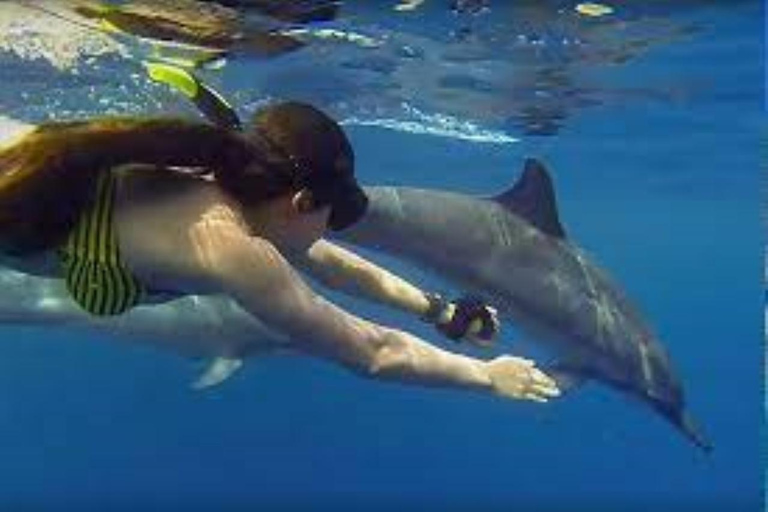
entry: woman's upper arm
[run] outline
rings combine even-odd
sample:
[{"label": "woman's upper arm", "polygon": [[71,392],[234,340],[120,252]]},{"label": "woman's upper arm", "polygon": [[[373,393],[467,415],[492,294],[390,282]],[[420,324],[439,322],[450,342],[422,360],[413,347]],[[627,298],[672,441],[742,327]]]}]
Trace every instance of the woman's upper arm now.
[{"label": "woman's upper arm", "polygon": [[230,234],[229,239],[219,241],[213,273],[221,291],[235,299],[242,307],[255,317],[269,326],[289,336],[298,348],[325,357],[342,360],[353,366],[360,361],[368,360],[377,347],[383,328],[344,311],[315,293],[291,266],[274,245],[265,239],[243,235]]}]

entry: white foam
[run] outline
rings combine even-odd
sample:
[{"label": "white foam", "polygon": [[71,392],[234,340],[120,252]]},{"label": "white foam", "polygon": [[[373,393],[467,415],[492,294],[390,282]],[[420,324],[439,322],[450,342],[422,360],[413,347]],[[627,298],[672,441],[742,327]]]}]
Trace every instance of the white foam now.
[{"label": "white foam", "polygon": [[79,64],[83,61],[93,57],[111,53],[125,54],[125,50],[115,41],[106,35],[83,24],[78,24],[76,15],[65,8],[65,4],[58,0],[38,0],[13,2],[0,1],[0,51],[12,53],[24,60],[44,60],[56,68],[76,72]]},{"label": "white foam", "polygon": [[518,139],[503,132],[485,129],[470,121],[459,119],[448,115],[436,113],[432,114],[425,113],[414,107],[403,103],[404,119],[397,119],[389,117],[374,117],[364,118],[353,116],[344,119],[341,124],[345,125],[372,126],[408,133],[435,136],[463,140],[477,143],[498,144],[509,144],[519,142]]}]

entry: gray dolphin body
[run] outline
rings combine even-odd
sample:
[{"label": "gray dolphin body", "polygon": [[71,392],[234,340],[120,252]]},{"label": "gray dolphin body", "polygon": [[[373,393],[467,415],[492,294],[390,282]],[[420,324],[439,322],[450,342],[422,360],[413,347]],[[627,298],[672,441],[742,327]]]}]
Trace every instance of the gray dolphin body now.
[{"label": "gray dolphin body", "polygon": [[645,321],[615,283],[568,240],[558,219],[552,182],[545,168],[536,160],[528,160],[521,178],[511,189],[492,199],[477,198],[455,193],[399,187],[372,187],[365,189],[370,198],[369,212],[357,225],[338,234],[338,239],[363,247],[384,251],[453,280],[466,289],[481,295],[525,332],[554,350],[560,361],[549,370],[565,387],[591,378],[638,398],[672,423],[700,448],[709,451],[712,446],[696,427],[686,409],[682,388],[664,349]]}]

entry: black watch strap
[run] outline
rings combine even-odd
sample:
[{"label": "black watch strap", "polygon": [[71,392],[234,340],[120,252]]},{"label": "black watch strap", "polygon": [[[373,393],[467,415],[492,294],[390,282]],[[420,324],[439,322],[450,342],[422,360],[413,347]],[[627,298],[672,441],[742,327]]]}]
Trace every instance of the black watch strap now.
[{"label": "black watch strap", "polygon": [[448,306],[448,301],[441,295],[437,293],[424,293],[424,295],[429,304],[427,311],[420,317],[425,322],[434,324],[439,320],[445,310]]}]

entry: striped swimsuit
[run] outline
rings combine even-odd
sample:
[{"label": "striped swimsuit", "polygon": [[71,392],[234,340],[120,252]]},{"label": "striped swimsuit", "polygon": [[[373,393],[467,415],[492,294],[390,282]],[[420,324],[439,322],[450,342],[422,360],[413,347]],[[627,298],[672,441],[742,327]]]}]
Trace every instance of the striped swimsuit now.
[{"label": "striped swimsuit", "polygon": [[115,177],[108,171],[100,174],[97,180],[94,199],[91,205],[83,211],[75,227],[60,250],[67,289],[72,297],[85,311],[98,316],[117,315],[129,310],[141,301],[144,291],[140,283],[121,261],[117,239],[113,224],[113,206],[115,199]]}]

